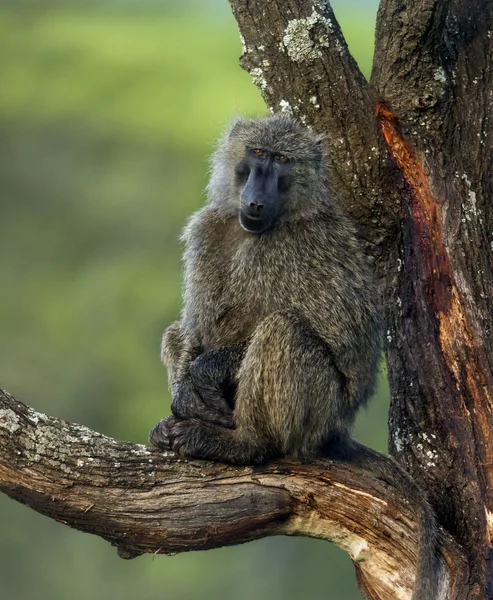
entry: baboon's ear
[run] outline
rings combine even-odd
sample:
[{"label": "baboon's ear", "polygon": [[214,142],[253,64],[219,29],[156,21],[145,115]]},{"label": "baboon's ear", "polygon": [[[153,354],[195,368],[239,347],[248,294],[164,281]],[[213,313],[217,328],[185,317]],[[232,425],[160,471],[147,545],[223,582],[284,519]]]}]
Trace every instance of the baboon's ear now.
[{"label": "baboon's ear", "polygon": [[246,122],[245,120],[241,118],[237,118],[236,120],[232,122],[229,128],[229,132],[228,137],[230,139],[238,135],[243,128],[245,126]]}]

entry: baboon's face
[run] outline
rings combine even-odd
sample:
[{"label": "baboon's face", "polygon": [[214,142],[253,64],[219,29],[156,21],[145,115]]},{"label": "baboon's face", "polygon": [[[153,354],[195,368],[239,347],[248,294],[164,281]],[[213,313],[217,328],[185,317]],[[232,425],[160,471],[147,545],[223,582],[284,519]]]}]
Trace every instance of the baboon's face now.
[{"label": "baboon's face", "polygon": [[239,221],[243,229],[251,233],[260,234],[270,229],[275,223],[282,212],[283,202],[291,186],[290,175],[292,168],[292,163],[286,156],[259,148],[246,147],[244,157],[237,165],[235,171],[237,184],[240,195]]}]

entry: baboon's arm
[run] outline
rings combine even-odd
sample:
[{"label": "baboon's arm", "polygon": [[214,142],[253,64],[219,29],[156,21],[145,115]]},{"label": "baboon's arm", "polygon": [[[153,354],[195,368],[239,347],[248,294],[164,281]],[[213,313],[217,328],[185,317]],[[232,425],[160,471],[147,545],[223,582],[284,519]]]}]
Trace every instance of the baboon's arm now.
[{"label": "baboon's arm", "polygon": [[161,346],[161,360],[167,369],[169,386],[173,396],[175,394],[177,386],[189,371],[190,363],[200,354],[201,350],[199,344],[188,339],[186,335],[181,321],[177,320],[166,329],[163,335]]},{"label": "baboon's arm", "polygon": [[230,427],[233,423],[232,414],[236,375],[245,352],[246,342],[235,345],[229,348],[222,348],[199,354],[201,346],[189,342],[180,321],[176,321],[165,331],[162,344],[162,359],[167,368],[169,383],[173,398],[172,409],[174,415],[181,418],[198,418]]}]

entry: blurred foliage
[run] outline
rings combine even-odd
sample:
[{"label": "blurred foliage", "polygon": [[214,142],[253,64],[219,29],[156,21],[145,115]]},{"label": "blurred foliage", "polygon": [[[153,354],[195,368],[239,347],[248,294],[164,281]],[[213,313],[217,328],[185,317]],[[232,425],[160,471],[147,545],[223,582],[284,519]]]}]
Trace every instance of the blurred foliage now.
[{"label": "blurred foliage", "polygon": [[[159,362],[160,333],[178,314],[180,302],[180,247],[177,238],[187,216],[201,204],[207,173],[207,161],[217,133],[234,113],[263,114],[266,108],[248,76],[236,66],[240,50],[236,26],[224,1],[110,2],[4,0],[0,5],[0,50],[2,57],[2,85],[0,89],[0,282],[0,385],[39,410],[82,423],[112,436],[146,443],[148,429],[170,409],[165,374]],[[239,547],[173,557],[143,557],[131,562],[122,561],[108,544],[55,523],[6,498],[0,496],[0,598],[22,600],[138,599],[208,600],[219,596],[239,600],[288,600],[300,598],[350,600],[358,598],[352,566],[347,556],[327,543],[305,539],[271,538]],[[375,1],[339,0],[333,3],[353,52],[367,75],[370,68]],[[377,399],[358,423],[359,438],[375,447],[385,449],[388,392],[384,373]]]}]

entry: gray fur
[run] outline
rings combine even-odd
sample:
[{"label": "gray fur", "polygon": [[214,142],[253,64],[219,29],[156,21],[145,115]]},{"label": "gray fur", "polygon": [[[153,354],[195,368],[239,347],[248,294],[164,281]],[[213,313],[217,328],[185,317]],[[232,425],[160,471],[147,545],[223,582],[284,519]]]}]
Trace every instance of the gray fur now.
[{"label": "gray fur", "polygon": [[[272,457],[291,456],[303,459],[319,454],[343,457],[396,483],[408,493],[416,487],[415,499],[422,516],[422,523],[429,527],[431,512],[417,487],[392,459],[367,450],[349,438],[358,408],[366,403],[373,392],[381,348],[381,309],[376,281],[348,218],[330,195],[326,183],[326,167],[318,136],[282,115],[254,120],[238,120],[222,139],[213,158],[207,204],[191,217],[183,235],[185,254],[184,306],[181,319],[170,327],[163,338],[163,359],[169,370],[174,416],[159,422],[151,434],[152,443],[190,456],[240,464],[262,463]],[[283,210],[273,227],[257,236],[243,229],[238,222],[239,200],[243,187],[234,171],[245,155],[245,148],[258,148],[290,158],[290,185],[281,198]],[[413,600],[430,600],[433,587],[434,526],[422,536],[419,577]]]}]

